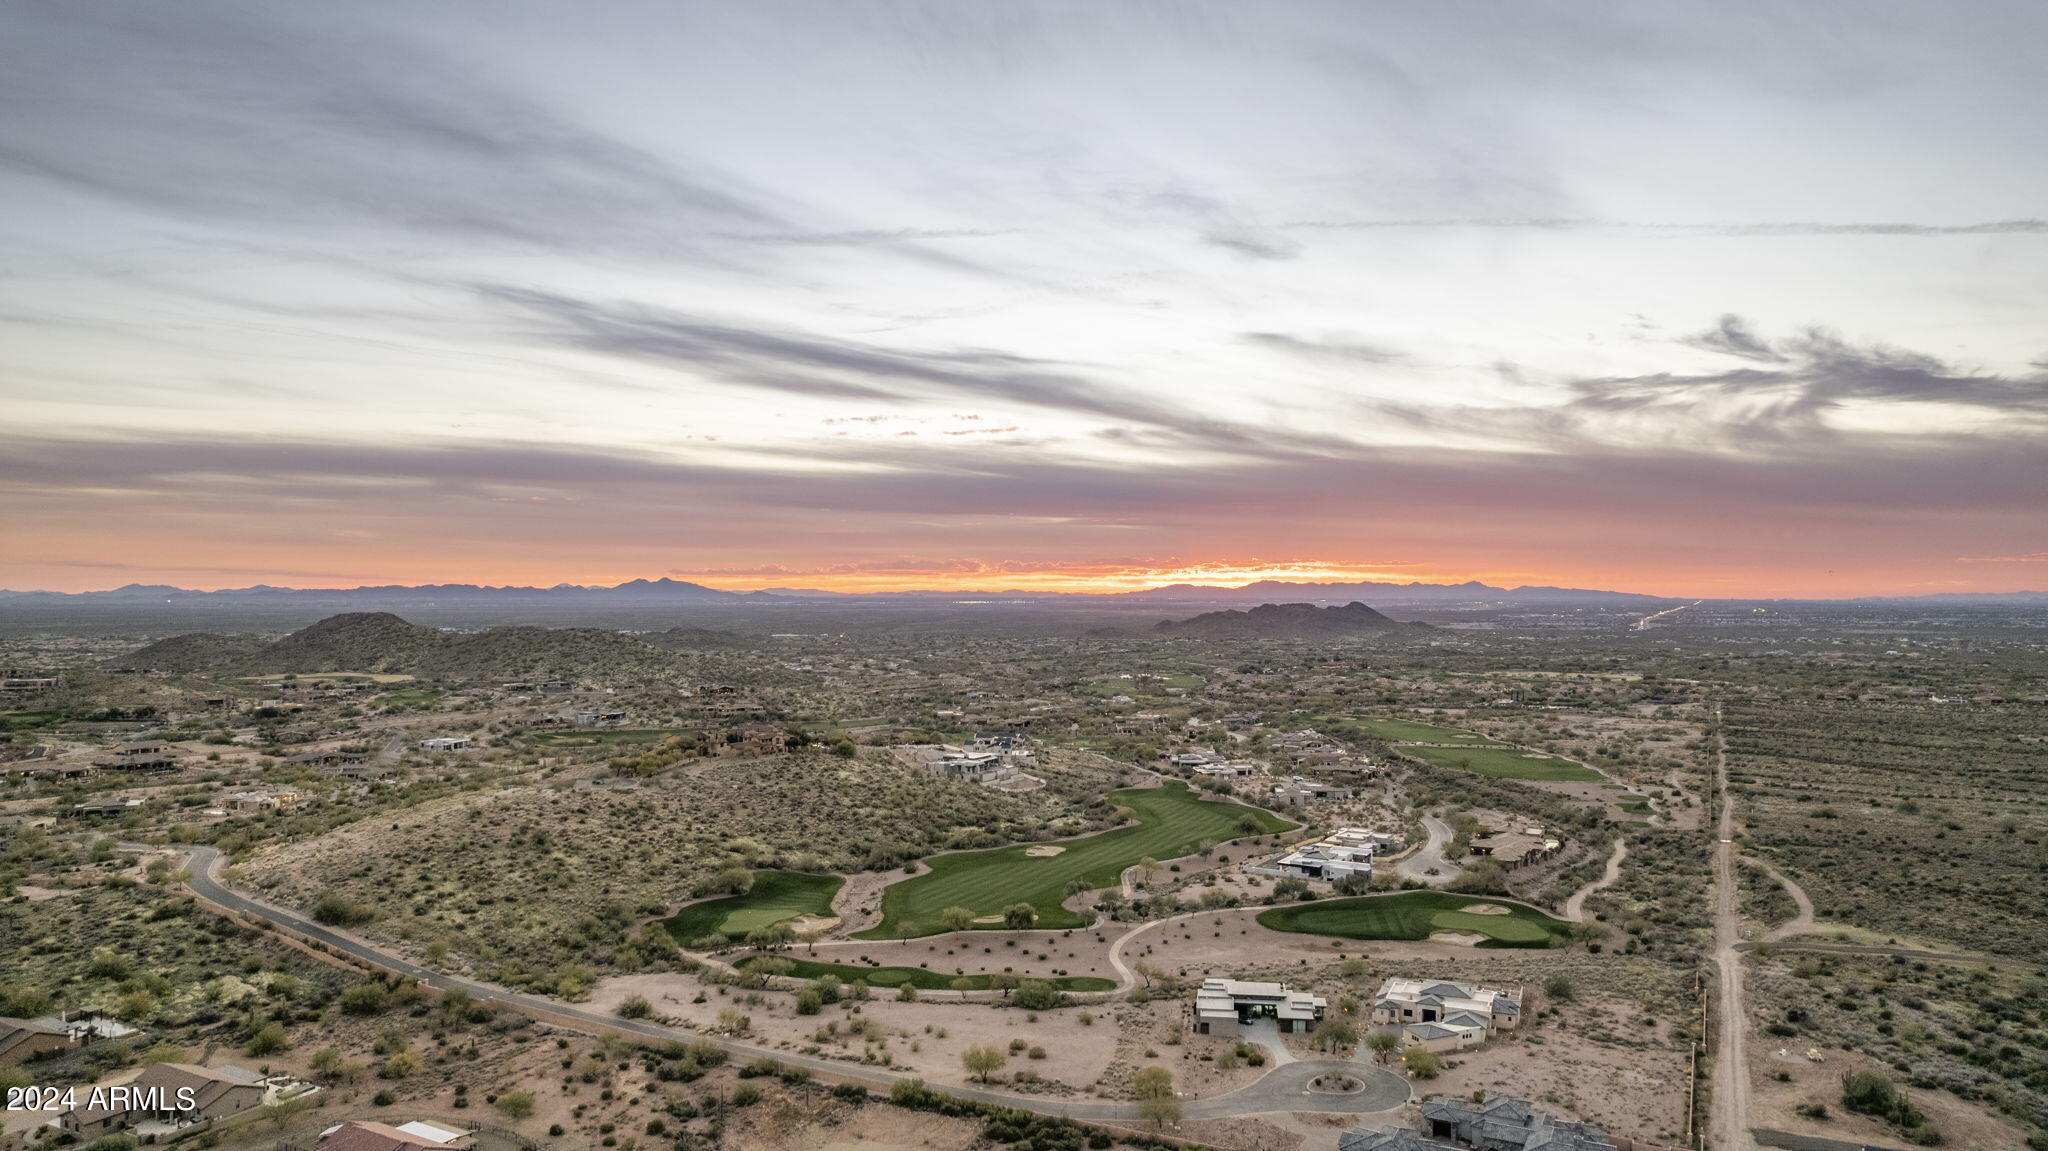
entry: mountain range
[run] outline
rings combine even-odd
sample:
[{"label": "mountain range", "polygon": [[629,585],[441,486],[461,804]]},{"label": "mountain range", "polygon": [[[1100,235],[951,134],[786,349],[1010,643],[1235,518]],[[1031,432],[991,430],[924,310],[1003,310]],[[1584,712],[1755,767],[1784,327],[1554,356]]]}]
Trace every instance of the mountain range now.
[{"label": "mountain range", "polygon": [[160,640],[112,662],[126,668],[183,673],[198,671],[258,675],[293,673],[348,672],[404,673],[431,679],[553,679],[662,678],[678,671],[677,653],[743,646],[743,638],[705,629],[681,628],[635,636],[598,628],[497,627],[467,634],[416,624],[385,612],[356,612],[333,616],[269,642],[255,636],[190,633]]},{"label": "mountain range", "polygon": [[[127,605],[309,606],[356,610],[387,610],[409,607],[557,607],[744,605],[749,603],[856,602],[943,602],[974,598],[1112,605],[1180,602],[1257,604],[1291,602],[1338,605],[1361,600],[1394,605],[1453,605],[1508,604],[1569,607],[1637,607],[1678,603],[1681,598],[1610,590],[1537,586],[1500,587],[1476,581],[1448,584],[1413,582],[1301,582],[1265,580],[1237,587],[1181,583],[1123,593],[1068,593],[1031,590],[910,590],[862,593],[790,588],[737,593],[665,577],[631,580],[615,585],[493,586],[469,584],[386,585],[345,588],[289,588],[266,585],[205,591],[162,585],[133,584],[110,590],[73,593],[0,590],[0,606]],[[1838,602],[1901,604],[2015,606],[2048,605],[2048,590],[2000,593],[1943,593],[1904,597],[1862,597]]]}]

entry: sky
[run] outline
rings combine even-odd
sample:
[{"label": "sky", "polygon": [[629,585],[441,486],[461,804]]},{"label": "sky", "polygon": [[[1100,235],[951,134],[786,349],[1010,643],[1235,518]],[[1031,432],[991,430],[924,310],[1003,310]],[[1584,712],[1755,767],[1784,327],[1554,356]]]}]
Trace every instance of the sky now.
[{"label": "sky", "polygon": [[0,12],[0,587],[81,590],[129,584],[607,583],[663,575],[722,587],[1127,589],[1166,582],[1352,578],[1548,584],[1702,596],[1827,596],[2048,588],[2048,8],[2036,3],[972,3],[434,3],[96,5],[23,0]]}]

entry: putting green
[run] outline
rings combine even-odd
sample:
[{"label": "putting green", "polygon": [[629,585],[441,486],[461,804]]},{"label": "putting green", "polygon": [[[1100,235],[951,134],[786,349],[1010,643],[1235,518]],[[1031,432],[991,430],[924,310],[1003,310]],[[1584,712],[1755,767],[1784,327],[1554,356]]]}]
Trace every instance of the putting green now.
[{"label": "putting green", "polygon": [[[1439,932],[1484,936],[1479,947],[1543,947],[1570,926],[1524,904],[1483,897],[1428,891],[1322,901],[1276,907],[1261,913],[1256,919],[1262,926],[1279,931],[1364,940],[1424,940]],[[1481,905],[1500,908],[1501,913],[1480,913],[1463,909]]]},{"label": "putting green", "polygon": [[831,917],[833,899],[845,881],[842,877],[775,871],[756,871],[753,886],[746,894],[708,900],[687,906],[664,922],[673,939],[684,946],[714,934],[740,939],[754,930],[807,916]]},{"label": "putting green", "polygon": [[[1093,921],[1092,913],[1076,913],[1061,906],[1069,883],[1077,881],[1092,890],[1115,885],[1124,870],[1148,857],[1165,862],[1240,836],[1287,831],[1297,825],[1260,810],[1227,801],[1208,800],[1176,780],[1161,787],[1111,792],[1107,799],[1130,809],[1137,823],[1059,845],[1065,849],[1056,855],[1030,855],[1028,843],[987,851],[953,853],[928,859],[930,871],[892,884],[882,892],[882,924],[855,937],[881,939],[934,934],[947,930],[940,918],[947,908],[965,907],[977,918],[1000,916],[1007,906],[1030,903],[1038,915],[1034,927],[1059,929],[1084,926]],[[1001,930],[1000,922],[976,926]],[[1253,831],[1239,825],[1248,820]]]}]

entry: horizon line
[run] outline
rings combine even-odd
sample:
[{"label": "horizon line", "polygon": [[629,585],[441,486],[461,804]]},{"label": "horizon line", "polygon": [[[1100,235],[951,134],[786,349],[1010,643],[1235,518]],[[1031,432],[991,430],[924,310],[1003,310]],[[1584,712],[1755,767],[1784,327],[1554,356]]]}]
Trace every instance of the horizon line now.
[{"label": "horizon line", "polygon": [[1006,587],[949,588],[911,585],[891,588],[845,591],[787,586],[735,589],[666,576],[634,577],[614,583],[493,584],[446,581],[422,583],[363,583],[352,586],[295,586],[260,582],[236,586],[200,587],[132,582],[116,587],[63,591],[45,588],[0,588],[0,595],[87,596],[158,587],[176,592],[205,595],[264,590],[293,593],[335,592],[340,593],[439,588],[466,588],[481,591],[613,591],[635,583],[681,585],[736,597],[804,593],[853,598],[919,594],[942,595],[994,595],[1104,599],[1181,588],[1237,593],[1262,583],[1298,588],[1374,586],[1392,589],[1425,588],[1452,589],[1469,585],[1501,591],[1535,588],[1666,600],[1830,602],[1876,599],[1912,599],[1946,595],[1978,598],[2008,596],[2048,596],[2048,589],[2020,588],[1986,591],[1948,590],[1853,595],[1717,594],[1641,592],[1611,588],[1522,583],[1511,586],[1490,584],[1481,579],[1392,581],[1367,579],[1297,580],[1263,577],[1240,583],[1201,583],[1180,579],[1141,587],[1110,590]]}]

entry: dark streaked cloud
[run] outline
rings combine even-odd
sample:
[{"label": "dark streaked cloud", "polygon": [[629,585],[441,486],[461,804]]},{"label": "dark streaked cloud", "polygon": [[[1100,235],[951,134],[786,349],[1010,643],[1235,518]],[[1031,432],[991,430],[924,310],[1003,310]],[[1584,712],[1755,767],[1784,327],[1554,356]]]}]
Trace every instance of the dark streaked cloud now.
[{"label": "dark streaked cloud", "polygon": [[990,401],[1124,422],[1217,450],[1279,455],[1339,452],[1352,448],[1350,440],[1256,428],[1203,417],[1186,407],[1160,402],[1106,379],[1082,374],[1075,366],[988,349],[906,350],[778,328],[745,327],[645,304],[590,300],[534,288],[477,284],[477,294],[539,324],[519,334],[560,346],[680,369],[707,380],[787,393],[908,402],[917,398]]},{"label": "dark streaked cloud", "polygon": [[1363,365],[1385,365],[1401,362],[1407,358],[1403,352],[1380,345],[1340,338],[1313,338],[1275,332],[1247,332],[1241,337],[1248,343],[1308,359],[1340,364]]},{"label": "dark streaked cloud", "polygon": [[1683,338],[1679,342],[1705,350],[1714,351],[1761,362],[1782,363],[1786,358],[1756,336],[1743,317],[1732,313],[1723,315],[1714,328]]}]

